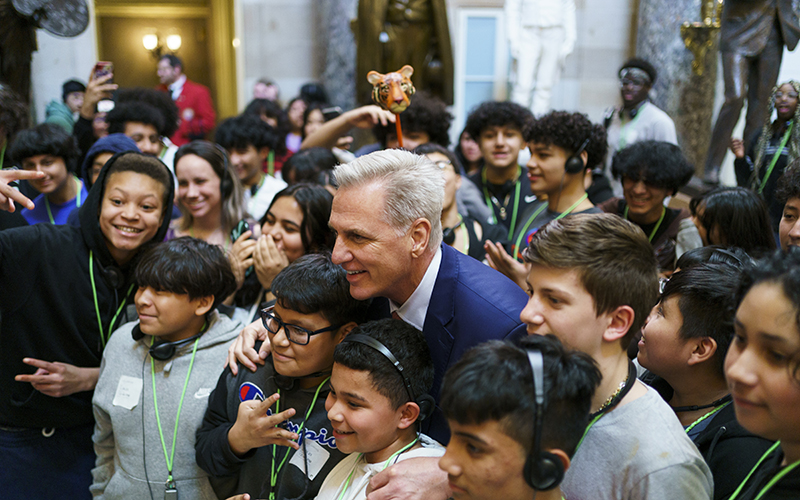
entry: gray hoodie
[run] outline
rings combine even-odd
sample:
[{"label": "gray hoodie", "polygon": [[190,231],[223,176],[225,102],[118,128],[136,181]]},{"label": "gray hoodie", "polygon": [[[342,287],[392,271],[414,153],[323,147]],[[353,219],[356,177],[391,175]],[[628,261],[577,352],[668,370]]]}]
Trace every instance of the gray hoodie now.
[{"label": "gray hoodie", "polygon": [[[103,354],[100,375],[92,401],[96,423],[93,439],[97,457],[91,490],[94,497],[113,499],[151,499],[148,482],[154,498],[162,498],[168,473],[164,450],[160,439],[153,402],[153,378],[149,353],[150,335],[134,342],[131,332],[137,321],[124,325],[114,332]],[[195,464],[195,434],[202,421],[210,395],[222,371],[229,344],[241,330],[243,325],[213,311],[209,317],[210,328],[200,337],[180,414],[173,466],[173,480],[182,499],[217,499],[205,472]],[[177,411],[192,356],[193,342],[179,349],[170,361],[154,361],[158,408],[167,453],[171,452]]]}]

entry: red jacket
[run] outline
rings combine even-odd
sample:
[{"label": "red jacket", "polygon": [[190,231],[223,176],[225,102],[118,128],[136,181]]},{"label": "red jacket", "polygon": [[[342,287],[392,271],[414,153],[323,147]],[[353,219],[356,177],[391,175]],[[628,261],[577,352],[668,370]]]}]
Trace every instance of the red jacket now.
[{"label": "red jacket", "polygon": [[[205,139],[207,134],[214,128],[216,116],[208,88],[200,84],[191,81],[187,79],[177,100],[175,101],[179,111],[179,128],[170,139],[177,147],[196,139]],[[170,92],[166,86],[160,84],[159,88],[164,91]]]}]

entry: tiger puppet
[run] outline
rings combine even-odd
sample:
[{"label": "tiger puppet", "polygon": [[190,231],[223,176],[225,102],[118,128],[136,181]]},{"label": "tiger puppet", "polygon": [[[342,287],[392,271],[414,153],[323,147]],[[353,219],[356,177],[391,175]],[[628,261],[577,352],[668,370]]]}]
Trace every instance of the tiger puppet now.
[{"label": "tiger puppet", "polygon": [[373,87],[372,98],[375,103],[385,109],[395,114],[399,114],[406,110],[410,103],[410,97],[415,93],[415,89],[410,78],[414,71],[413,67],[409,65],[404,65],[401,69],[396,72],[391,72],[386,74],[382,74],[375,71],[370,71],[367,75],[367,80]]}]

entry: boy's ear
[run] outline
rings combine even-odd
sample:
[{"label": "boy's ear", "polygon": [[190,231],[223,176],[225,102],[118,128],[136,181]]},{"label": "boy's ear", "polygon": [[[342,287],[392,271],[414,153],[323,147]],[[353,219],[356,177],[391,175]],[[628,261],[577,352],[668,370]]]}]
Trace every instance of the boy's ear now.
[{"label": "boy's ear", "polygon": [[693,339],[694,344],[694,348],[691,353],[688,362],[691,367],[709,360],[715,355],[718,346],[715,340],[710,337],[701,337],[703,338]]},{"label": "boy's ear", "polygon": [[258,149],[258,154],[262,162],[266,160],[270,152],[270,148],[268,146],[264,146]]},{"label": "boy's ear", "polygon": [[623,305],[618,307],[614,310],[606,314],[608,321],[608,325],[603,335],[603,340],[607,342],[613,342],[622,338],[627,334],[635,318],[635,313],[631,306]]},{"label": "boy's ear", "polygon": [[208,313],[211,309],[214,303],[214,295],[208,296],[197,299],[194,301],[196,305],[195,314],[197,316],[203,316]]},{"label": "boy's ear", "polygon": [[567,471],[571,463],[571,461],[567,453],[560,449],[546,449],[546,451],[556,456],[562,462],[564,471]]},{"label": "boy's ear", "polygon": [[357,326],[357,322],[352,322],[347,323],[338,329],[335,334],[334,337],[335,344],[339,344],[352,330],[353,328]]},{"label": "boy's ear", "polygon": [[400,420],[398,424],[398,429],[405,429],[413,425],[418,419],[420,413],[420,409],[416,402],[408,402],[400,406],[397,411],[400,412]]}]

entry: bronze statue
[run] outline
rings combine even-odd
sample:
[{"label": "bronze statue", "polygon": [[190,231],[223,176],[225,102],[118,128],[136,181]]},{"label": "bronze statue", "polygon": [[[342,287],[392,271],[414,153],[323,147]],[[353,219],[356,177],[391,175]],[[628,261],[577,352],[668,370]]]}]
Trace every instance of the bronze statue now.
[{"label": "bronze statue", "polygon": [[353,23],[357,49],[357,101],[368,104],[372,91],[372,85],[364,78],[371,69],[383,73],[389,73],[407,64],[415,67],[414,81],[416,88],[429,90],[449,104],[453,104],[453,59],[446,10],[445,0],[359,0],[357,21]]},{"label": "bronze statue", "polygon": [[711,138],[711,143],[705,165],[705,182],[716,185],[719,181],[719,170],[729,144],[732,132],[738,120],[745,98],[748,103],[744,133],[744,142],[749,144],[754,134],[765,120],[771,91],[776,83],[780,67],[784,43],[791,51],[796,47],[800,33],[796,0],[725,0],[721,20],[720,47],[725,85],[725,102],[720,110]]}]

